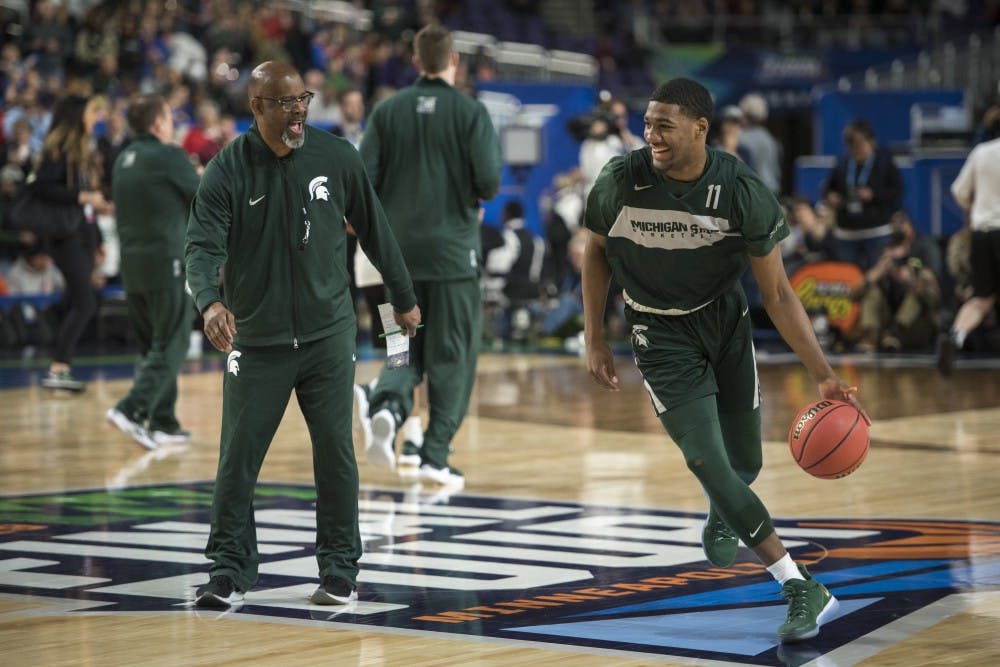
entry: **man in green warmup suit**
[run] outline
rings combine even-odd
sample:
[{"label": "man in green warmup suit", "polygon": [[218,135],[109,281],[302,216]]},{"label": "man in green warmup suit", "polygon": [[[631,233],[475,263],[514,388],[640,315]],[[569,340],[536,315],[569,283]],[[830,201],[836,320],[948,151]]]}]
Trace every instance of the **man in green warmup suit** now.
[{"label": "man in green warmup suit", "polygon": [[378,467],[391,469],[396,466],[395,433],[413,408],[413,389],[427,376],[429,419],[420,450],[403,454],[420,456],[419,478],[459,488],[465,484],[463,474],[448,463],[451,441],[465,417],[474,383],[482,326],[482,310],[479,277],[482,258],[479,229],[480,204],[498,192],[502,165],[499,139],[483,104],[453,88],[458,59],[450,32],[440,25],[424,27],[415,37],[416,60],[421,77],[374,108],[359,149],[368,173],[383,205],[408,267],[427,326],[412,343],[408,367],[384,368],[373,391],[359,386],[356,391],[361,419],[365,428],[367,461]]},{"label": "man in green warmup suit", "polygon": [[[248,90],[255,124],[213,158],[206,169],[190,213],[186,252],[188,281],[211,344],[228,354],[224,376],[221,444],[206,557],[213,561],[209,582],[197,590],[197,605],[223,608],[240,602],[258,578],[258,557],[253,507],[254,487],[267,450],[281,420],[293,389],[310,433],[317,498],[316,555],[321,583],[310,599],[317,604],[345,604],[357,599],[356,583],[362,547],[358,521],[358,474],[352,439],[352,388],[355,369],[355,316],[346,261],[346,219],[350,221],[361,246],[391,289],[396,324],[412,337],[421,318],[409,274],[356,150],[349,142],[305,124],[312,93],[306,90],[300,74],[288,64],[268,61],[252,70]],[[220,294],[218,268],[224,271],[225,298]]]},{"label": "man in green warmup suit", "polygon": [[141,356],[130,392],[107,412],[105,418],[149,450],[168,444],[187,444],[191,433],[181,428],[175,414],[178,371],[185,358],[194,311],[184,283],[184,240],[189,206],[198,186],[198,176],[187,155],[180,147],[172,144],[174,127],[170,108],[161,95],[147,95],[136,98],[128,107],[127,118],[135,139],[120,153],[112,167],[112,192],[121,247],[121,275],[125,290],[129,321],[139,342]]}]

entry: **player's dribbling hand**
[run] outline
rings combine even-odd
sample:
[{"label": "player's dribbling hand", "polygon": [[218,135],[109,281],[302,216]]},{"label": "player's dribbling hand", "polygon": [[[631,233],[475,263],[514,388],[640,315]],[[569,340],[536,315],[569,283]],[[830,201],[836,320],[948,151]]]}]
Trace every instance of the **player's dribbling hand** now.
[{"label": "player's dribbling hand", "polygon": [[602,386],[612,391],[620,391],[620,385],[616,372],[612,352],[606,342],[601,341],[586,345],[586,353],[589,371],[594,379]]},{"label": "player's dribbling hand", "polygon": [[395,321],[404,331],[406,336],[411,337],[416,336],[417,327],[421,322],[421,313],[419,307],[415,305],[411,310],[405,313],[393,312],[393,317]]},{"label": "player's dribbling hand", "polygon": [[226,353],[231,352],[236,329],[234,316],[222,303],[217,301],[209,305],[203,313],[205,335],[216,349]]},{"label": "player's dribbling hand", "polygon": [[857,386],[852,386],[838,378],[832,378],[819,383],[819,389],[820,393],[823,398],[844,401],[854,406],[870,426],[871,419],[858,400],[856,396],[859,390]]}]

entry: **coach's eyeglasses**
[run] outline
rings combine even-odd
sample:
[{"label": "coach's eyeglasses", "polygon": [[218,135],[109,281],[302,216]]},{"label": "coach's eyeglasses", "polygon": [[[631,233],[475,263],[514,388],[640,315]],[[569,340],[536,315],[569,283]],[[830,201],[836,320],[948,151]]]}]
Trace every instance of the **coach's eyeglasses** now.
[{"label": "coach's eyeglasses", "polygon": [[280,105],[285,112],[289,113],[294,109],[297,104],[301,104],[308,108],[312,100],[315,96],[314,92],[308,91],[301,96],[293,98],[276,98],[261,96],[254,96],[258,99],[272,101]]}]

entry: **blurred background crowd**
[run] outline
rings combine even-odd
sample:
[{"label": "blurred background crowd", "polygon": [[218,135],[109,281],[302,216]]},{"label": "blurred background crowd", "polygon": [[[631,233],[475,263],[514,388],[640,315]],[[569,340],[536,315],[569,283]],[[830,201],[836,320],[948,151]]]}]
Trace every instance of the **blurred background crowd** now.
[{"label": "blurred background crowd", "polygon": [[[717,94],[711,143],[745,160],[785,204],[793,232],[782,248],[790,276],[823,262],[847,263],[855,269],[828,283],[851,286],[847,292],[806,305],[825,344],[842,351],[930,351],[938,333],[969,293],[968,230],[933,219],[900,159],[921,149],[961,160],[972,145],[1000,136],[996,31],[1000,21],[1000,0],[634,0],[627,2],[559,0],[421,0],[349,2],[266,2],[203,0],[4,0],[0,2],[0,147],[0,347],[12,351],[52,342],[66,285],[42,241],[7,225],[10,204],[39,159],[56,104],[67,95],[86,97],[96,117],[89,154],[93,188],[110,193],[110,165],[131,139],[124,119],[130,97],[137,93],[160,92],[172,108],[177,141],[200,168],[250,123],[245,85],[252,66],[269,58],[290,61],[317,95],[309,110],[309,122],[359,144],[367,110],[416,78],[410,45],[416,29],[437,21],[454,30],[463,57],[456,84],[471,95],[493,92],[491,112],[499,106],[497,91],[507,82],[528,101],[522,85],[575,86],[587,94],[583,111],[547,112],[558,121],[543,132],[564,135],[563,149],[523,160],[507,145],[508,167],[500,199],[485,212],[483,289],[488,313],[487,342],[501,348],[512,343],[574,348],[581,325],[580,268],[584,238],[581,226],[587,191],[608,158],[641,147],[645,96],[665,77],[693,73]],[[963,122],[924,132],[922,146],[885,137],[880,108],[846,106],[834,120],[837,136],[819,138],[817,89],[823,85],[836,94],[923,89],[960,92]],[[86,336],[93,343],[127,335],[117,282],[118,259],[113,209],[99,206],[96,215],[96,267],[90,282],[101,304]],[[970,346],[989,351],[997,348],[995,312]],[[758,307],[755,322],[766,340],[769,323]],[[810,171],[802,158],[816,153],[826,157]],[[622,317],[610,309],[611,330],[621,334]],[[359,298],[363,338],[370,322]],[[915,113],[909,102],[899,102],[907,119]],[[498,131],[511,120],[498,111]],[[990,65],[987,70],[963,66],[974,61]],[[192,355],[202,349],[195,334]]]}]

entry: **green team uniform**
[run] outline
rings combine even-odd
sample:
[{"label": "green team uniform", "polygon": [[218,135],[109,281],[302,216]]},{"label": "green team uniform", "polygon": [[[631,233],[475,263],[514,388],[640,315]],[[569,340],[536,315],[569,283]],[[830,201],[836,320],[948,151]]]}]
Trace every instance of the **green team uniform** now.
[{"label": "green team uniform", "polygon": [[[280,159],[270,150],[255,125],[219,153],[207,167],[191,209],[187,239],[187,279],[200,313],[215,301],[222,301],[235,317],[237,331],[225,371],[221,443],[212,514],[212,528],[205,554],[214,562],[210,575],[228,575],[243,592],[256,583],[258,559],[252,502],[255,483],[266,452],[294,389],[310,432],[317,497],[317,558],[321,579],[332,574],[356,583],[361,546],[358,522],[358,476],[352,440],[355,317],[346,262],[345,216],[350,220],[361,245],[391,288],[396,312],[410,311],[416,303],[409,275],[356,150],[347,141],[307,125],[304,144]],[[221,297],[218,272],[222,266],[225,298]]]},{"label": "green team uniform", "polygon": [[706,165],[701,177],[693,183],[673,181],[653,169],[649,147],[610,160],[587,198],[586,226],[606,238],[606,255],[616,281],[623,288],[634,356],[656,413],[704,487],[713,507],[749,546],[755,546],[772,532],[771,520],[762,503],[749,488],[761,466],[759,406],[760,397],[747,303],[738,281],[747,266],[747,255],[765,256],[789,233],[783,211],[771,192],[748,167],[731,155],[708,148]]},{"label": "green team uniform", "polygon": [[483,322],[479,278],[482,259],[478,214],[481,201],[492,198],[498,191],[502,164],[499,140],[484,105],[437,78],[422,77],[413,85],[401,90],[375,107],[368,122],[359,151],[384,208],[413,280],[425,327],[411,343],[409,367],[383,370],[371,401],[370,415],[387,406],[392,409],[399,424],[412,410],[413,390],[426,372],[430,412],[421,457],[436,467],[446,467],[450,443],[465,416],[474,381]]},{"label": "green team uniform", "polygon": [[196,172],[185,152],[180,147],[164,144],[151,134],[140,134],[117,158],[113,166],[112,179],[117,229],[121,244],[121,277],[125,289],[129,321],[137,337],[141,355],[131,390],[115,408],[137,423],[147,423],[150,431],[177,432],[179,426],[175,413],[177,393],[177,374],[186,354],[193,312],[191,301],[184,288],[184,242],[188,211],[199,182]]}]

